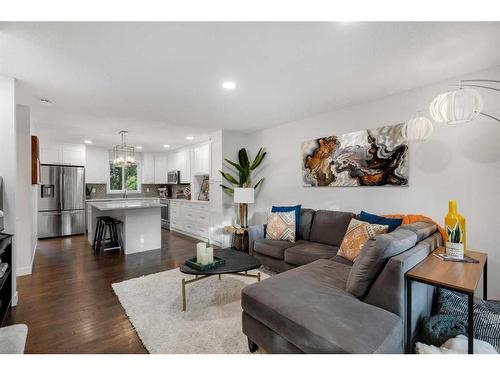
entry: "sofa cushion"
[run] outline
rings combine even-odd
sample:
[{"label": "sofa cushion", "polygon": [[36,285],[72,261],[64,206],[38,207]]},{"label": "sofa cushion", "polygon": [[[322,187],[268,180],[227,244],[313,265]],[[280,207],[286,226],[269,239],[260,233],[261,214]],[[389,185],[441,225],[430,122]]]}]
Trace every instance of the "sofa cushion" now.
[{"label": "sofa cushion", "polygon": [[347,291],[359,298],[363,298],[369,289],[375,278],[388,258],[395,256],[407,250],[416,244],[417,240],[417,235],[412,231],[404,229],[401,227],[390,233],[382,234],[368,240],[361,250],[360,254],[354,263],[347,281]]},{"label": "sofa cushion", "polygon": [[242,292],[242,306],[245,312],[264,325],[304,352],[309,353],[388,353],[402,351],[402,320],[394,314],[363,302],[346,292],[343,288],[350,267],[327,259],[321,259],[314,262],[274,276],[258,283],[245,287]]},{"label": "sofa cushion", "polygon": [[302,239],[308,241],[310,240],[310,235],[311,227],[313,219],[315,212],[315,210],[304,208],[306,209],[301,209],[301,213],[300,228],[299,233],[297,237],[297,239]]},{"label": "sofa cushion", "polygon": [[348,212],[318,210],[314,215],[313,221],[311,226],[310,241],[335,246],[340,246],[340,245],[347,230],[350,220],[355,217],[355,214]]},{"label": "sofa cushion", "polygon": [[301,213],[301,205],[297,205],[293,206],[272,206],[271,211],[272,213],[283,212],[289,212],[293,211],[295,215],[295,225],[296,223],[295,238],[297,238],[298,239],[300,231]]},{"label": "sofa cushion", "polygon": [[284,260],[284,253],[285,249],[298,244],[300,244],[304,241],[298,241],[294,243],[287,241],[277,240],[263,239],[259,239],[254,241],[254,252],[271,257],[277,259]]},{"label": "sofa cushion", "polygon": [[319,259],[328,259],[334,257],[337,253],[339,249],[338,247],[312,242],[306,242],[299,245],[291,247],[286,249],[284,255],[284,259],[287,263],[299,266],[302,265],[307,264]]},{"label": "sofa cushion", "polygon": [[402,226],[402,228],[413,231],[417,236],[417,242],[418,242],[428,237],[434,233],[437,229],[437,225],[432,222],[428,222],[420,221],[418,222],[414,222],[414,223]]},{"label": "sofa cushion", "polygon": [[388,232],[392,232],[400,226],[401,226],[403,219],[393,218],[386,218],[386,217],[373,214],[365,212],[366,211],[362,211],[359,215],[359,220],[367,222],[373,224],[387,225],[388,227]]}]

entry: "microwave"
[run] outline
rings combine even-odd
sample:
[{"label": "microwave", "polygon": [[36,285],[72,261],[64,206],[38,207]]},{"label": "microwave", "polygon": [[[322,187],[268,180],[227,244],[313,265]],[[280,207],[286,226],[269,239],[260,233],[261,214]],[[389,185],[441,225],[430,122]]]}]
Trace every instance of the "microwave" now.
[{"label": "microwave", "polygon": [[167,174],[167,183],[170,184],[179,184],[180,182],[180,172],[179,170],[175,170],[173,171],[169,171]]}]

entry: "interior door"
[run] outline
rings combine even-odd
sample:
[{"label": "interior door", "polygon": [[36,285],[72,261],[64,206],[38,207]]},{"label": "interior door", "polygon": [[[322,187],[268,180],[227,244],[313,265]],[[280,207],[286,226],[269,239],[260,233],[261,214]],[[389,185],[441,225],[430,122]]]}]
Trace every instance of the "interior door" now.
[{"label": "interior door", "polygon": [[61,206],[62,168],[60,166],[42,165],[40,168],[40,184],[38,188],[38,211],[58,211],[62,209]]}]

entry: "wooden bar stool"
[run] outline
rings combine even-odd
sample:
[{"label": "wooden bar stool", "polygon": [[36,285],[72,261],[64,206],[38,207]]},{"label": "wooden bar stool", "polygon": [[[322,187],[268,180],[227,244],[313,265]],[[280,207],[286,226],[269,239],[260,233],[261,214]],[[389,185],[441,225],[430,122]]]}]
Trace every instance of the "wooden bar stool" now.
[{"label": "wooden bar stool", "polygon": [[98,223],[97,225],[98,229],[96,242],[95,249],[96,253],[107,250],[121,250],[123,249],[120,232],[118,228],[122,221],[108,216],[98,218]]}]

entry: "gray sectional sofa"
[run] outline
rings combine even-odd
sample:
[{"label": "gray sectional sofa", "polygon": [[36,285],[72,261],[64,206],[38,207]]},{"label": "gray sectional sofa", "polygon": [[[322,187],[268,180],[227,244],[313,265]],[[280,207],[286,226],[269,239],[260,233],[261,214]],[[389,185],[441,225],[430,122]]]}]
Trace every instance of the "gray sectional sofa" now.
[{"label": "gray sectional sofa", "polygon": [[[249,229],[250,253],[271,269],[279,273],[261,282],[245,287],[242,292],[243,332],[247,335],[251,352],[260,347],[270,353],[402,353],[404,346],[405,296],[404,273],[428,256],[431,251],[441,245],[442,241],[435,224],[423,222],[402,226],[390,233],[376,236],[366,243],[356,261],[352,263],[337,255],[338,250],[350,221],[356,215],[348,212],[302,209],[301,214],[300,232],[295,243],[265,239],[265,226],[254,226]],[[432,287],[413,283],[412,291],[413,295],[412,328],[415,333],[421,318],[430,315],[434,291]]]}]

